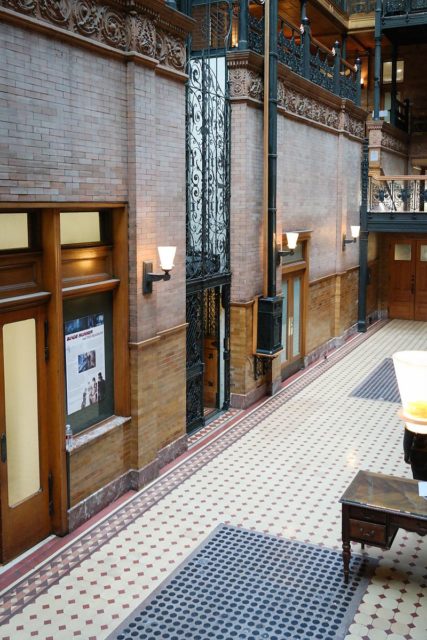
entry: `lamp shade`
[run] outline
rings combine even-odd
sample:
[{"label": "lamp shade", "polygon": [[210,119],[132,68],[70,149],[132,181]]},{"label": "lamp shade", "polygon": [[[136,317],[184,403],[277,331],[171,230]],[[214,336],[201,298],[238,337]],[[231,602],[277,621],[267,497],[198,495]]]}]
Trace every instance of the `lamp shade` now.
[{"label": "lamp shade", "polygon": [[394,354],[393,360],[398,384],[402,403],[402,411],[401,416],[405,422],[408,429],[416,433],[427,434],[427,351],[402,351]]},{"label": "lamp shade", "polygon": [[296,249],[299,233],[297,232],[286,232],[287,244],[288,248],[292,250]]},{"label": "lamp shade", "polygon": [[351,225],[351,234],[353,239],[355,239],[359,237],[360,233],[360,226],[358,225]]},{"label": "lamp shade", "polygon": [[176,251],[176,246],[159,246],[158,249],[160,263],[160,267],[165,271],[170,271],[174,266],[174,259]]}]

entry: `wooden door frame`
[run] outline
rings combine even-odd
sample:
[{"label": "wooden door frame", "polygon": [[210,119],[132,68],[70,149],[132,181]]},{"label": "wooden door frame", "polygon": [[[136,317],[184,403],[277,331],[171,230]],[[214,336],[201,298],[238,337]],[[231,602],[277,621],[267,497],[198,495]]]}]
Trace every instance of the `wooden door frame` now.
[{"label": "wooden door frame", "polygon": [[[394,261],[394,253],[393,248],[396,243],[407,243],[412,245],[413,249],[411,257],[411,268],[412,276],[415,280],[415,291],[413,294],[413,299],[412,320],[415,320],[416,311],[415,307],[416,303],[416,278],[418,259],[418,247],[420,242],[425,241],[427,245],[427,234],[404,233],[398,232],[400,233],[387,234],[386,242],[387,252],[387,270],[390,275],[391,269],[391,265]],[[391,281],[388,278],[387,297],[387,305],[389,316],[390,314]]]},{"label": "wooden door frame", "polygon": [[[303,259],[282,266],[282,279],[288,279],[289,276],[296,276],[297,274],[301,276],[301,306],[300,310],[301,316],[300,327],[301,333],[300,337],[301,351],[298,358],[290,362],[286,361],[281,366],[282,379],[288,377],[298,369],[300,364],[304,359],[306,352],[306,341],[307,333],[306,329],[307,321],[308,297],[309,285],[309,262],[311,235],[311,230],[299,230],[298,243],[302,243],[302,249]],[[287,242],[285,233],[282,236],[282,246],[286,246]]]}]

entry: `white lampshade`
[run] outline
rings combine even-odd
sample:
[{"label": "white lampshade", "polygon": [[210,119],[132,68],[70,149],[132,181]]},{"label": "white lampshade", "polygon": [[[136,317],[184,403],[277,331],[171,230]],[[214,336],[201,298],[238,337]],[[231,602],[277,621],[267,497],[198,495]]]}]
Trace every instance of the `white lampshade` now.
[{"label": "white lampshade", "polygon": [[393,360],[402,403],[402,417],[405,422],[408,429],[416,433],[427,434],[427,351],[404,351],[393,354]]},{"label": "white lampshade", "polygon": [[351,225],[351,234],[353,239],[355,239],[359,237],[360,233],[360,226],[358,225]]},{"label": "white lampshade", "polygon": [[174,266],[174,259],[176,251],[176,246],[159,246],[158,249],[160,264],[161,269],[165,271],[170,271]]},{"label": "white lampshade", "polygon": [[289,249],[293,250],[296,248],[299,234],[298,232],[286,232],[287,241],[287,245]]}]

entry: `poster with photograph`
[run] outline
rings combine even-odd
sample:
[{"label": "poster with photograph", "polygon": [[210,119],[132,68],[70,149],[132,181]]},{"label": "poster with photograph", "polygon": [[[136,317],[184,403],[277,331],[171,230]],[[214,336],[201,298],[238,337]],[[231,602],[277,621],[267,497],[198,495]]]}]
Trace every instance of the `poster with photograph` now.
[{"label": "poster with photograph", "polygon": [[94,314],[65,322],[65,348],[67,395],[67,414],[70,415],[86,407],[102,402],[105,398],[106,391],[105,380],[105,351],[104,328],[104,314]]}]

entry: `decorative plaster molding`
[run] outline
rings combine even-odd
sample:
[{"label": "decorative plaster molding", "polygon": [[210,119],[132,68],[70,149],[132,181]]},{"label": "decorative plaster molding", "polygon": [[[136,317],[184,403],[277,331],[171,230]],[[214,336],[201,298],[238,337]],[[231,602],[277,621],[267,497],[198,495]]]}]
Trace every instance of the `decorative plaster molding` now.
[{"label": "decorative plaster molding", "polygon": [[321,102],[312,97],[305,95],[286,85],[286,84],[280,80],[278,90],[278,105],[283,108],[287,112],[300,116],[338,130],[340,123],[340,114],[339,110]]},{"label": "decorative plaster molding", "polygon": [[260,101],[263,99],[263,83],[261,75],[257,73],[257,72],[245,67],[231,67],[229,70],[229,84],[230,98],[251,98]]},{"label": "decorative plaster molding", "polygon": [[172,11],[160,2],[152,0],[144,4],[131,1],[125,2],[114,1],[106,5],[100,0],[0,0],[0,6],[40,21],[46,22],[71,32],[106,45],[123,52],[136,52],[154,59],[160,64],[177,71],[184,72],[186,60],[185,39],[190,27],[191,21],[177,12],[177,25],[167,20]]},{"label": "decorative plaster molding", "polygon": [[405,155],[407,154],[407,146],[404,142],[385,132],[383,132],[381,144],[384,148],[392,150]]}]

